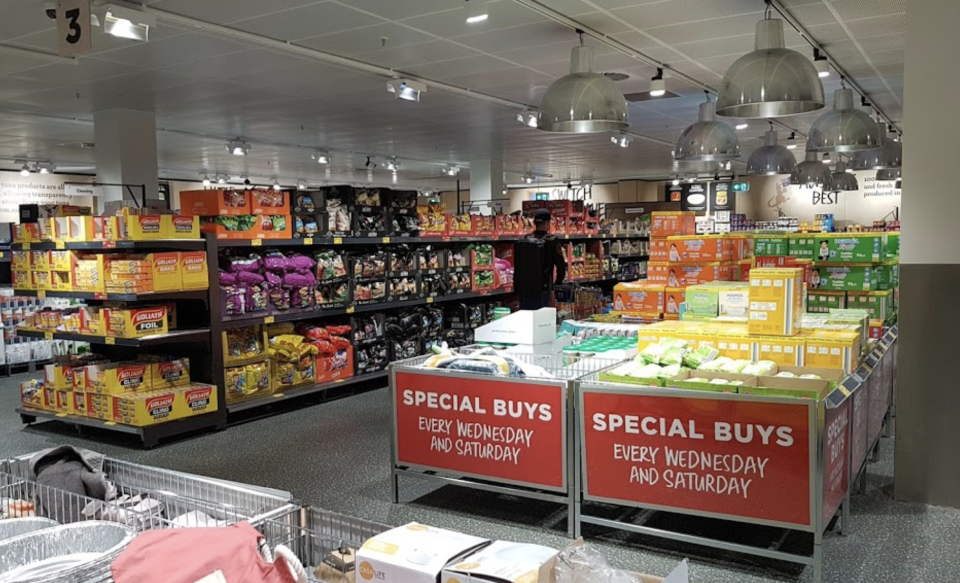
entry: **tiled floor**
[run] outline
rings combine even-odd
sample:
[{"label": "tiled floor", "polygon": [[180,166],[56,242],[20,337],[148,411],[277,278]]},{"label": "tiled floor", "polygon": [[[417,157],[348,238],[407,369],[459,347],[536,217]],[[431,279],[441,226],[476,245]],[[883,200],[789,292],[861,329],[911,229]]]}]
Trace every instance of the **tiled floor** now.
[{"label": "tiled floor", "polygon": [[[440,488],[410,479],[401,482],[402,505],[390,503],[389,452],[390,409],[385,389],[238,425],[219,432],[145,451],[132,442],[120,446],[97,436],[81,440],[72,428],[49,422],[25,429],[13,412],[18,397],[15,378],[0,382],[0,458],[34,451],[63,443],[77,444],[126,460],[288,490],[307,503],[366,519],[396,525],[412,520],[461,530],[488,537],[540,543],[560,547],[566,543],[564,522],[557,506],[449,487]],[[850,535],[827,534],[825,544],[825,582],[832,583],[960,582],[960,511],[894,502],[892,498],[893,462],[893,439],[882,439],[880,462],[869,465],[868,492],[853,498]],[[691,556],[692,580],[698,583],[809,581],[812,570],[784,564],[759,564],[744,556],[715,555],[708,559],[702,548],[652,547],[632,536],[593,530],[589,533],[615,566],[664,576],[683,556]]]}]

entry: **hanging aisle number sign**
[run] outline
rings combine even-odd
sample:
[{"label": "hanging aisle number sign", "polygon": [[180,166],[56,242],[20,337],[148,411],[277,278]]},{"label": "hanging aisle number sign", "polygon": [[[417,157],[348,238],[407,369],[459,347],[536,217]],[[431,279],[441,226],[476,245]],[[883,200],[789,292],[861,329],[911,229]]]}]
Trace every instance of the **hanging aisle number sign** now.
[{"label": "hanging aisle number sign", "polygon": [[91,18],[90,0],[58,0],[56,13],[57,18],[58,51],[61,56],[75,56],[87,54],[92,51]]}]

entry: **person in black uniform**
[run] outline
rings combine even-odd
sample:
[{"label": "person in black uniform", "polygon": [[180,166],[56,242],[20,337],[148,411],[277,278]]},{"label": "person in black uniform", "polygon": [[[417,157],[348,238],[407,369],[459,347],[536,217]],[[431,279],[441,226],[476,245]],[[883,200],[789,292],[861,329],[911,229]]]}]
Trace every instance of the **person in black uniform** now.
[{"label": "person in black uniform", "polygon": [[[535,230],[531,236],[544,242],[545,249],[544,254],[548,260],[543,262],[541,274],[541,289],[539,295],[521,295],[520,300],[520,309],[534,310],[551,306],[553,287],[562,283],[566,277],[566,264],[558,238],[548,233],[552,216],[548,210],[538,210],[534,215],[534,222]],[[516,270],[524,267],[517,265]]]}]

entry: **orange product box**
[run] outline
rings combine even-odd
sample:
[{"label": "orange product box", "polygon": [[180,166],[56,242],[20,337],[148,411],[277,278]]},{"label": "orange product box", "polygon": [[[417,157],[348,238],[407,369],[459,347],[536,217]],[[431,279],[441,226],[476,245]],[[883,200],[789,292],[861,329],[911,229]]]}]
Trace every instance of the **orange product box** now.
[{"label": "orange product box", "polygon": [[667,238],[651,238],[649,246],[649,261],[660,262],[665,262],[669,261],[669,242]]},{"label": "orange product box", "polygon": [[660,262],[648,262],[648,281],[664,285],[668,287],[684,287],[712,281],[729,281],[731,276],[731,265],[717,262],[685,265]]},{"label": "orange product box", "polygon": [[184,191],[180,193],[181,209],[182,214],[204,216],[231,215],[245,215],[252,214],[251,192],[237,190],[224,190],[217,189],[211,190]]},{"label": "orange product box", "polygon": [[152,385],[151,368],[150,363],[140,362],[118,362],[116,363],[93,364],[85,367],[85,384],[84,388],[85,392],[113,395],[149,389]]},{"label": "orange product box", "polygon": [[252,193],[250,198],[251,214],[259,215],[263,214],[270,215],[289,215],[291,211],[289,195],[287,192],[272,190],[257,189],[249,192]]},{"label": "orange product box", "polygon": [[181,275],[180,254],[176,252],[165,252],[140,255],[125,255],[105,258],[106,280],[106,287],[124,286],[128,288],[147,288],[146,291],[175,291],[183,289]]},{"label": "orange product box", "polygon": [[700,236],[675,236],[667,238],[668,254],[668,261],[675,263],[691,263],[725,261],[732,259],[732,248],[730,240],[723,235],[704,235]]},{"label": "orange product box", "polygon": [[685,303],[685,288],[671,288],[669,287],[665,289],[664,307],[665,318],[670,319],[674,319],[679,318],[680,304]]},{"label": "orange product box", "polygon": [[651,226],[650,237],[663,237],[687,235],[695,235],[695,212],[689,211],[656,211],[651,213]]},{"label": "orange product box", "polygon": [[196,251],[194,252],[183,252],[179,253],[180,268],[182,284],[182,289],[207,289],[209,285],[207,259],[206,251]]},{"label": "orange product box", "polygon": [[150,307],[127,308],[103,308],[103,320],[105,324],[105,335],[114,337],[127,338],[139,338],[152,335],[168,333],[168,308],[164,306],[148,306]]},{"label": "orange product box", "polygon": [[292,238],[292,228],[290,216],[286,215],[256,215],[251,228],[247,230],[230,230],[220,224],[212,222],[201,222],[200,228],[201,232],[215,234],[217,239],[238,240],[267,239],[285,239]]},{"label": "orange product box", "polygon": [[614,288],[614,311],[631,313],[662,314],[664,309],[665,286],[654,283],[638,281],[640,282],[625,282],[617,283]]},{"label": "orange product box", "polygon": [[96,216],[92,217],[93,221],[94,240],[101,241],[115,241],[120,239],[120,227],[119,225],[120,217],[113,215],[108,215],[104,216]]},{"label": "orange product box", "polygon": [[347,346],[339,349],[336,355],[325,357],[320,355],[317,359],[317,382],[319,383],[336,381],[340,379],[345,379],[354,376],[354,363],[353,346]]},{"label": "orange product box", "polygon": [[169,217],[170,224],[167,230],[167,234],[168,238],[183,239],[200,239],[199,217],[191,215],[164,215],[164,217]]}]

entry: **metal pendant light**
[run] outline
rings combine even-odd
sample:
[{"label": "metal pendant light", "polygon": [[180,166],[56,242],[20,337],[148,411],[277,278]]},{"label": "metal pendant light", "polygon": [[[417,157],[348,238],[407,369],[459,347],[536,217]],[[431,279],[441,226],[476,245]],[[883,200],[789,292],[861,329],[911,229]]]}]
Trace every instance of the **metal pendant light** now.
[{"label": "metal pendant light", "polygon": [[769,18],[769,5],[766,17],[756,25],[755,50],[739,58],[727,71],[720,86],[717,107],[717,115],[741,118],[768,118],[802,114],[823,108],[825,104],[823,87],[817,69],[810,59],[798,52],[785,48],[782,20]]},{"label": "metal pendant light", "polygon": [[617,132],[628,128],[626,99],[613,81],[603,75],[594,72],[594,54],[593,47],[581,45],[572,49],[570,74],[555,81],[547,90],[542,99],[538,123],[538,129],[552,132],[583,133]]},{"label": "metal pendant light", "polygon": [[738,138],[734,129],[725,123],[716,121],[715,104],[710,101],[708,93],[707,101],[700,105],[699,120],[685,129],[678,140],[674,153],[675,160],[684,161],[698,161],[707,162],[731,160],[740,156],[740,147]]},{"label": "metal pendant light", "polygon": [[858,170],[875,169],[896,169],[902,167],[902,142],[894,139],[886,139],[880,147],[866,151],[858,152],[854,157],[852,163],[853,168]]},{"label": "metal pendant light", "polygon": [[780,174],[790,174],[796,171],[797,166],[795,157],[791,151],[785,147],[777,144],[778,134],[772,127],[765,135],[764,146],[756,149],[750,156],[747,163],[747,174],[771,175]]},{"label": "metal pendant light", "polygon": [[889,181],[900,180],[902,177],[902,172],[901,168],[888,168],[877,170],[876,180],[881,181]]},{"label": "metal pendant light", "polygon": [[814,185],[821,185],[824,190],[829,190],[832,186],[832,176],[830,168],[819,159],[816,152],[807,151],[805,160],[797,165],[796,171],[791,174],[790,179],[791,184],[811,186]]},{"label": "metal pendant light", "polygon": [[842,191],[854,191],[859,190],[859,184],[858,180],[854,174],[847,172],[847,168],[844,162],[840,161],[836,164],[836,168],[831,177],[832,178],[831,191],[837,192]]},{"label": "metal pendant light", "polygon": [[855,108],[853,90],[843,87],[834,92],[834,109],[823,114],[812,124],[807,141],[807,150],[819,152],[852,152],[879,148],[881,136],[877,134],[877,125],[866,112]]}]

